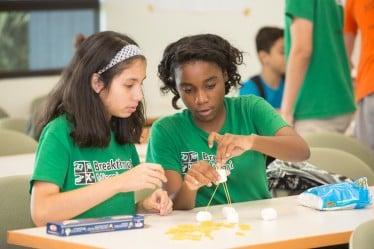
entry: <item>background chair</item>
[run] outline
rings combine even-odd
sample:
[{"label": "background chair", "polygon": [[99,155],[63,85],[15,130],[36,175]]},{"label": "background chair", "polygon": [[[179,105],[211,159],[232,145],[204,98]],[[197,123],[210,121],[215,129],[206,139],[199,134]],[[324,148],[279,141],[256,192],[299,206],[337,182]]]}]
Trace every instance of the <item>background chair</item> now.
[{"label": "background chair", "polygon": [[30,175],[19,175],[15,176],[0,177],[0,219],[1,223],[0,228],[0,248],[5,249],[9,249],[22,248],[17,246],[8,245],[6,241],[7,239],[7,231],[10,230],[34,227],[31,217],[30,210],[30,204],[29,183]]},{"label": "background chair", "polygon": [[18,118],[11,118],[10,117],[6,118],[0,119],[0,129],[5,129],[12,130],[24,133],[26,133],[27,125],[27,121],[26,119]]},{"label": "background chair", "polygon": [[360,177],[365,176],[367,177],[369,185],[374,185],[374,172],[362,161],[358,158],[353,155],[343,151],[334,149],[326,148],[311,148],[311,156],[308,161],[319,168],[327,171],[333,173],[339,174],[350,178],[354,180]]},{"label": "background chair", "polygon": [[0,156],[12,155],[19,154],[32,153],[36,151],[37,146],[37,142],[32,138],[22,133],[10,130],[4,129],[0,129]]},{"label": "background chair", "polygon": [[39,112],[39,109],[43,109],[43,105],[44,105],[47,99],[47,95],[44,95],[37,97],[33,99],[30,105],[30,113],[32,114],[36,112]]},{"label": "background chair", "polygon": [[337,149],[350,153],[357,157],[367,164],[372,170],[374,173],[374,152],[369,148],[359,142],[355,139],[341,134],[335,133],[310,133],[303,136],[306,141],[310,147],[321,147]]},{"label": "background chair", "polygon": [[374,220],[370,220],[358,226],[353,232],[350,238],[349,247],[351,249],[372,249],[374,246]]},{"label": "background chair", "polygon": [[44,96],[40,96],[34,99],[33,100],[30,105],[30,119],[29,117],[26,133],[32,137],[37,140],[38,139],[35,132],[35,129],[39,119],[40,119],[44,111],[47,99],[47,95],[42,95]]},{"label": "background chair", "polygon": [[9,116],[7,112],[2,108],[0,106],[0,118],[5,118]]}]

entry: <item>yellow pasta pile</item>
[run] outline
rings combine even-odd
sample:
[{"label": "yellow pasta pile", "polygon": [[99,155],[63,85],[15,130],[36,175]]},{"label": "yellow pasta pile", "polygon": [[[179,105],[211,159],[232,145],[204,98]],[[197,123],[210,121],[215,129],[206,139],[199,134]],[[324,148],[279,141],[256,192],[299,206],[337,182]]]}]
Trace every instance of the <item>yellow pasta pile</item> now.
[{"label": "yellow pasta pile", "polygon": [[181,224],[177,226],[171,228],[165,233],[170,236],[172,240],[194,240],[198,241],[205,237],[210,238],[208,239],[213,239],[212,234],[213,231],[217,231],[224,228],[228,229],[231,228],[238,228],[238,231],[236,233],[237,236],[245,236],[246,231],[250,230],[250,225],[246,224],[240,224],[226,223],[218,222],[207,221],[196,224]]}]

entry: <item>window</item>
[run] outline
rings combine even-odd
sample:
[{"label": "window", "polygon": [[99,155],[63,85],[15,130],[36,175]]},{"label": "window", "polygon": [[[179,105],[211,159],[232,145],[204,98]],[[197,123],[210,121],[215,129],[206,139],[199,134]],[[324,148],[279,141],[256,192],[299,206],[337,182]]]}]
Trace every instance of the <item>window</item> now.
[{"label": "window", "polygon": [[22,1],[12,0],[1,0],[0,5],[0,78],[39,75],[44,75],[59,74],[64,66],[69,62],[74,52],[74,39],[76,35],[81,34],[86,36],[94,33],[99,30],[99,0],[26,0]]}]

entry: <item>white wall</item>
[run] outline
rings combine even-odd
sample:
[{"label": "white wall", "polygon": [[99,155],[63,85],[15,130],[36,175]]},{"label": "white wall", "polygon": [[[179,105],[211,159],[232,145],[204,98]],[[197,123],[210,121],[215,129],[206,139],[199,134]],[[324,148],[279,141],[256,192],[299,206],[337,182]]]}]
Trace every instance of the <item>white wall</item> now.
[{"label": "white wall", "polygon": [[[259,68],[254,45],[254,37],[260,26],[269,25],[283,26],[283,0],[188,0],[179,0],[179,5],[172,0],[103,0],[102,5],[103,14],[102,19],[103,29],[116,31],[128,34],[138,42],[148,59],[148,68],[147,79],[144,85],[148,116],[161,116],[175,111],[171,107],[171,96],[162,96],[159,92],[160,83],[157,77],[157,66],[166,45],[186,35],[191,35],[201,33],[214,33],[222,36],[229,40],[237,47],[245,52],[245,66],[241,67],[240,71],[244,79],[257,72]],[[0,80],[0,106],[13,116],[18,117],[27,117],[30,103],[33,98],[47,93],[58,80],[58,76],[52,77],[22,78],[9,80],[5,79]],[[173,4],[166,8],[160,7],[159,3],[163,4],[168,1]],[[247,15],[243,14],[247,10]]]}]

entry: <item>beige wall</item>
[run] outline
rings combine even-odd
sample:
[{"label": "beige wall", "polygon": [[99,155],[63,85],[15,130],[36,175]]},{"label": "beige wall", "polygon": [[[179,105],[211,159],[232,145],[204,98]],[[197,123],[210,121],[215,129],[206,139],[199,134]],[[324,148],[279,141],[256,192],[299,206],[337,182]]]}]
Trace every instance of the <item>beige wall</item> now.
[{"label": "beige wall", "polygon": [[[157,78],[157,66],[166,45],[186,35],[201,33],[215,33],[221,35],[229,40],[236,46],[245,52],[245,65],[239,69],[244,79],[258,71],[259,67],[253,41],[257,30],[264,25],[270,25],[283,26],[283,0],[238,0],[228,1],[234,4],[238,1],[239,8],[233,7],[226,11],[202,5],[200,9],[189,8],[188,10],[159,8],[156,0],[104,0],[102,4],[102,20],[103,30],[113,30],[128,34],[138,42],[148,59],[148,73],[146,82],[144,83],[148,116],[156,116],[163,115],[173,112],[170,102],[172,96],[166,97],[159,93],[160,82]],[[0,80],[0,105],[14,117],[27,117],[30,103],[33,98],[47,93],[58,80],[58,76],[50,77],[22,78],[9,80],[5,79]],[[243,14],[247,7],[250,15]],[[199,1],[190,1],[195,4]],[[182,0],[183,3],[189,2]],[[216,0],[218,3],[223,2]],[[207,1],[213,3],[215,1]]]}]

